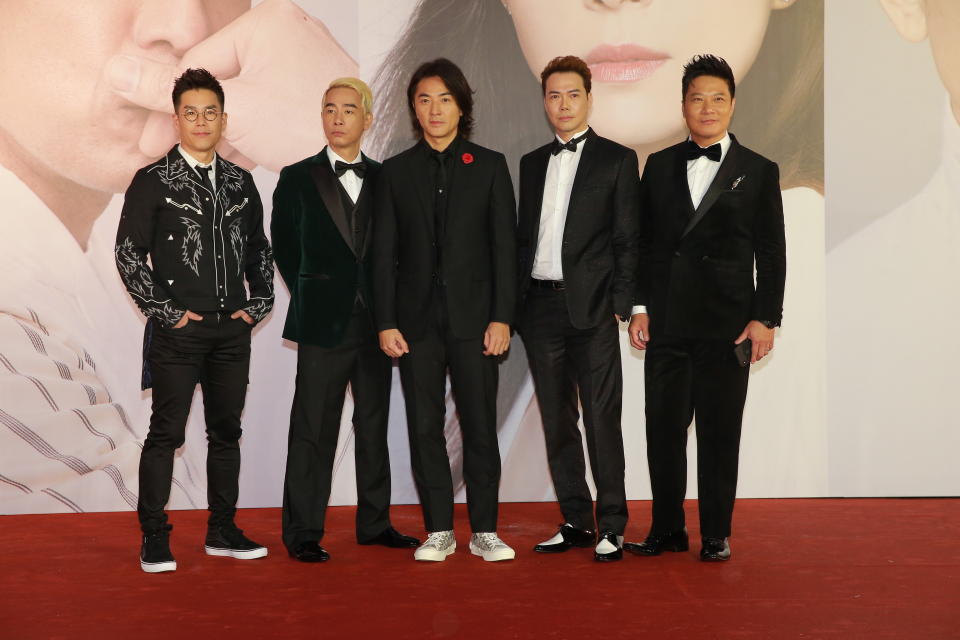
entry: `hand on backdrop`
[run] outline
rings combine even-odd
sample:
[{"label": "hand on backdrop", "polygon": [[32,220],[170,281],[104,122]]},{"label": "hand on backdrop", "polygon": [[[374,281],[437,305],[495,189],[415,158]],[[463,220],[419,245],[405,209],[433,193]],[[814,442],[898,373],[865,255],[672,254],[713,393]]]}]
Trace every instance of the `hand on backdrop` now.
[{"label": "hand on backdrop", "polygon": [[178,65],[163,64],[141,57],[117,55],[108,62],[108,74],[114,91],[134,103],[154,111],[145,125],[139,144],[141,152],[151,157],[161,157],[178,140],[169,115],[173,112],[171,93],[174,80],[187,68],[203,67],[217,76],[223,86],[229,122],[218,150],[224,157],[247,168],[260,165],[274,171],[317,152],[325,142],[321,122],[323,95],[330,82],[337,77],[358,75],[358,65],[342,48],[325,26],[289,0],[266,0],[186,52]]}]

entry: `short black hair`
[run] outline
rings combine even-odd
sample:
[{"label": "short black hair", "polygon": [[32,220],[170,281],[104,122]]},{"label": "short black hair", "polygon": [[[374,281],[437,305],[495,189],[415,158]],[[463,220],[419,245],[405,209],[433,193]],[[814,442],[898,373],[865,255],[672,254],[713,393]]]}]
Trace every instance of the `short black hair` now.
[{"label": "short black hair", "polygon": [[423,132],[416,114],[414,103],[417,86],[425,78],[438,77],[444,84],[454,99],[462,114],[458,124],[458,133],[465,138],[469,138],[473,130],[474,122],[472,115],[473,109],[473,91],[460,68],[447,58],[439,58],[422,64],[413,72],[407,91],[407,105],[410,113],[414,134],[422,138]]},{"label": "short black hair", "polygon": [[222,110],[225,102],[224,93],[221,85],[214,75],[205,69],[199,68],[190,68],[175,80],[172,95],[173,105],[175,110],[179,109],[181,95],[189,90],[206,89],[212,91],[217,96]]},{"label": "short black hair", "polygon": [[725,80],[728,86],[731,98],[735,98],[735,80],[731,67],[723,58],[710,54],[695,55],[683,68],[682,87],[682,98],[685,100],[689,86],[694,79],[703,76],[717,77]]}]

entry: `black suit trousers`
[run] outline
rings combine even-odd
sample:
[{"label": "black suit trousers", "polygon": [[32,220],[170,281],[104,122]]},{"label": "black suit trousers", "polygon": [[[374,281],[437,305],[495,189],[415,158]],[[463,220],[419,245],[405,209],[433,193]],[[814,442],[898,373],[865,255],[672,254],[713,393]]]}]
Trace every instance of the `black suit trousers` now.
[{"label": "black suit trousers", "polygon": [[453,486],[444,433],[446,374],[449,370],[462,435],[463,451],[463,475],[466,488],[469,518],[472,532],[495,532],[497,527],[500,474],[501,470],[496,425],[496,401],[498,381],[497,358],[483,355],[483,335],[468,339],[458,339],[450,330],[446,312],[446,304],[438,291],[430,308],[424,311],[429,316],[427,329],[418,339],[408,342],[410,351],[399,359],[399,366],[405,401],[413,472],[423,511],[426,530],[430,532],[453,530]]},{"label": "black suit trousers", "polygon": [[340,346],[329,348],[300,343],[298,350],[296,388],[290,419],[282,517],[282,538],[289,549],[302,542],[319,541],[324,535],[325,515],[330,493],[345,394],[349,382],[354,402],[353,415],[357,493],[356,534],[358,542],[366,542],[390,527],[389,514],[391,483],[387,435],[392,362],[382,353],[369,313],[358,305],[349,321]]},{"label": "black suit trousers", "polygon": [[647,348],[645,364],[646,427],[647,453],[653,499],[652,535],[661,535],[682,529],[685,525],[683,506],[686,490],[686,456],[687,432],[692,420],[696,419],[697,449],[697,470],[701,536],[722,538],[730,535],[737,481],[740,434],[749,376],[749,367],[740,367],[735,358],[732,341],[670,338],[654,336]]},{"label": "black suit trousers", "polygon": [[167,518],[164,509],[170,494],[175,450],[184,444],[185,428],[197,382],[201,385],[208,443],[207,469],[209,524],[216,527],[233,521],[239,491],[241,417],[247,389],[250,353],[251,326],[241,319],[231,319],[228,313],[202,312],[203,320],[189,322],[181,329],[168,328],[155,324],[148,357],[153,379],[152,414],[148,434],[140,457],[138,515],[143,532],[149,534],[166,527]]},{"label": "black suit trousers", "polygon": [[578,389],[588,453],[597,493],[595,515],[598,528],[622,536],[628,519],[624,481],[624,455],[621,426],[622,396],[622,374],[617,323],[611,310],[609,320],[596,327],[585,330],[575,328],[570,321],[565,292],[532,287],[527,294],[518,327],[524,340],[542,419],[550,469],[561,512],[568,523],[580,529],[594,529],[594,504],[585,476],[585,461],[581,433],[579,428]]}]

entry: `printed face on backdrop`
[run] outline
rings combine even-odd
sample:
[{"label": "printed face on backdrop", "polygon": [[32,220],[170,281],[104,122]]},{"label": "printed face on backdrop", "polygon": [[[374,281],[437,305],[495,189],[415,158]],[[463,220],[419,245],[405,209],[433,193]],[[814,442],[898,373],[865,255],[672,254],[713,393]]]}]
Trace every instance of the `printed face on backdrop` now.
[{"label": "printed face on backdrop", "polygon": [[562,139],[567,140],[573,135],[581,131],[586,127],[592,101],[592,96],[586,92],[582,76],[575,72],[558,72],[550,75],[547,79],[545,85],[544,104],[547,115],[553,129]]},{"label": "printed face on backdrop", "polygon": [[180,97],[173,119],[176,125],[181,145],[184,151],[198,159],[202,159],[213,152],[220,140],[227,121],[227,114],[223,112],[223,106],[214,92],[208,89],[193,89],[184,92]]},{"label": "printed face on backdrop", "polygon": [[[361,96],[356,90],[346,87],[337,87],[327,91],[324,101],[322,118],[324,133],[331,148],[340,155],[340,150],[358,149],[363,133],[370,127],[374,115],[365,112]],[[345,158],[349,163],[354,157]]]},{"label": "printed face on backdrop", "polygon": [[455,137],[462,112],[453,96],[441,78],[434,76],[425,78],[419,82],[414,92],[414,107],[417,118],[425,137],[429,140],[449,142]]},{"label": "printed face on backdrop", "polygon": [[153,160],[140,151],[139,142],[149,111],[118,96],[111,88],[123,83],[130,70],[106,64],[116,54],[146,57],[164,63],[177,63],[184,52],[250,8],[250,0],[99,0],[95,2],[38,2],[27,0],[0,0],[0,24],[16,25],[16,29],[6,29],[0,41],[0,85],[16,89],[16,96],[30,96],[27,104],[6,91],[0,102],[0,123],[5,141],[21,162],[41,176],[52,176],[96,191],[119,192],[126,188],[135,170]]},{"label": "printed face on backdrop", "polygon": [[735,107],[735,99],[731,98],[727,81],[718,77],[705,75],[692,79],[682,103],[682,114],[694,142],[705,147],[722,139],[729,126]]},{"label": "printed face on backdrop", "polygon": [[737,78],[743,78],[751,67],[762,43],[772,8],[788,8],[794,0],[685,0],[679,3],[656,0],[502,0],[511,15],[522,50],[530,68],[536,74],[556,55],[575,55],[585,60],[591,67],[594,101],[591,124],[600,134],[634,148],[674,141],[684,133],[684,123],[676,109],[683,64],[696,54],[707,52],[725,57]]}]

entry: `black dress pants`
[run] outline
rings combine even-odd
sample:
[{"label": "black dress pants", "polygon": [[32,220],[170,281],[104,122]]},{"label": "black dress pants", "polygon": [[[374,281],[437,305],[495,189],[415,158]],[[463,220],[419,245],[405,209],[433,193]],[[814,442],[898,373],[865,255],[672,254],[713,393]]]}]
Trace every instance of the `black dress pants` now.
[{"label": "black dress pants", "polygon": [[209,526],[219,526],[232,522],[236,509],[240,463],[241,416],[247,389],[250,352],[251,326],[241,319],[231,319],[229,313],[199,312],[204,320],[190,321],[180,330],[156,326],[147,356],[153,379],[152,412],[149,429],[140,458],[138,514],[143,533],[150,534],[163,529],[168,521],[164,508],[169,499],[175,450],[184,444],[186,423],[197,383],[201,385],[208,443],[207,470]]},{"label": "black dress pants", "polygon": [[578,329],[571,324],[564,290],[532,288],[527,293],[518,327],[525,345],[542,418],[550,470],[559,505],[566,522],[580,529],[594,529],[594,504],[585,476],[585,463],[581,433],[579,429],[578,392],[582,409],[587,448],[597,493],[595,516],[598,529],[622,536],[628,519],[624,480],[625,465],[621,425],[622,397],[622,376],[618,327],[612,311],[608,322],[588,330]]},{"label": "black dress pants", "polygon": [[427,311],[429,327],[417,340],[408,340],[410,351],[398,360],[406,408],[413,474],[422,506],[426,531],[431,532],[453,530],[453,486],[444,433],[446,377],[448,367],[462,434],[463,452],[463,475],[466,488],[469,518],[473,532],[495,532],[497,527],[500,471],[500,458],[496,427],[496,400],[498,380],[497,358],[483,355],[483,336],[460,340],[449,331],[444,303],[439,296]]},{"label": "black dress pants", "polygon": [[686,460],[687,432],[692,420],[696,419],[697,449],[697,471],[701,536],[723,538],[730,535],[737,480],[741,424],[749,377],[749,367],[740,367],[734,355],[732,341],[684,339],[654,336],[647,348],[645,364],[645,386],[647,453],[653,499],[652,535],[662,535],[682,529],[685,525],[683,506],[686,490],[687,467]]},{"label": "black dress pants", "polygon": [[291,412],[284,490],[282,522],[284,544],[290,549],[303,542],[319,541],[323,536],[345,394],[349,382],[354,400],[353,417],[357,492],[356,533],[358,542],[368,541],[390,527],[389,514],[391,483],[387,436],[392,361],[380,350],[378,339],[368,311],[359,306],[351,316],[340,345],[329,348],[300,343],[298,350],[296,389]]}]

